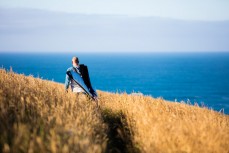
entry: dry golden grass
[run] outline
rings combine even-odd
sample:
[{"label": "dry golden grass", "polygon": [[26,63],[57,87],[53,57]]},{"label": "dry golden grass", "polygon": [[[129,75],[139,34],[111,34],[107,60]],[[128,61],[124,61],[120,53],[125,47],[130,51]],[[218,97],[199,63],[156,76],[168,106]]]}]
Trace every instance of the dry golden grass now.
[{"label": "dry golden grass", "polygon": [[7,73],[3,70],[0,70],[0,151],[9,152],[78,152],[103,152],[105,149],[107,140],[105,134],[106,127],[102,120],[100,113],[95,109],[95,105],[90,101],[80,101],[77,96],[71,93],[66,94],[63,85],[49,81],[45,81],[40,79],[36,79],[31,76],[27,77],[23,75],[15,74],[11,72]]},{"label": "dry golden grass", "polygon": [[[101,109],[97,110],[95,105],[92,101],[80,99],[75,95],[71,93],[65,94],[63,85],[56,83],[22,75],[15,74],[4,70],[0,70],[0,152],[100,152],[116,152],[121,151],[130,152],[163,153],[206,153],[229,153],[229,116],[218,113],[207,109],[180,103],[170,102],[145,96],[138,96],[123,94],[115,94],[99,91],[99,95],[100,99],[99,104]],[[115,142],[117,140],[122,140],[121,143],[126,143],[124,147]],[[113,138],[118,136],[120,139]],[[116,128],[111,127],[116,126]]]},{"label": "dry golden grass", "polygon": [[101,100],[100,104],[103,109],[110,109],[111,112],[120,112],[125,116],[125,120],[131,132],[132,140],[136,147],[138,147],[142,152],[151,153],[200,153],[229,153],[229,116],[225,115],[203,108],[196,106],[190,106],[190,105],[166,101],[162,99],[156,99],[145,96],[137,96],[122,94],[100,93]]}]

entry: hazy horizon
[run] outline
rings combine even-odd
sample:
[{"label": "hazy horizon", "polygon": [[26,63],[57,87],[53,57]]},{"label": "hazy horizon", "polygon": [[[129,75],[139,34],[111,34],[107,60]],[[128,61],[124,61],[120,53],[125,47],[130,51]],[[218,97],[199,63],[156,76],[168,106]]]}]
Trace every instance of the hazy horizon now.
[{"label": "hazy horizon", "polygon": [[200,1],[184,2],[180,0],[176,0],[172,2],[168,0],[159,1],[155,0],[151,1],[147,0],[139,1],[140,0],[129,1],[131,0],[122,1],[108,2],[103,0],[93,1],[88,0],[84,1],[68,1],[68,4],[62,0],[58,1],[49,1],[47,2],[42,0],[38,2],[26,0],[22,0],[19,2],[15,0],[10,1],[2,0],[0,4],[0,52],[98,52],[128,52],[196,52],[229,52],[229,10],[227,9],[229,5],[229,1],[221,0],[217,1]]}]

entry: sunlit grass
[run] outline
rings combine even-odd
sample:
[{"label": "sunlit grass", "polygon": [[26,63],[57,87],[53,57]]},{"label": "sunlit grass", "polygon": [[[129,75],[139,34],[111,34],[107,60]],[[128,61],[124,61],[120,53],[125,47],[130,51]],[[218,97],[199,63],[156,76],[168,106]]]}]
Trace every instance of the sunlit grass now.
[{"label": "sunlit grass", "polygon": [[[43,80],[29,76],[20,75],[0,69],[0,152],[98,152],[116,152],[125,150],[130,152],[163,153],[175,152],[196,153],[214,152],[219,153],[229,153],[229,116],[204,108],[197,106],[193,106],[183,103],[170,102],[166,101],[161,98],[156,99],[148,96],[139,95],[115,94],[98,91],[100,99],[99,101],[100,109],[98,109],[93,101],[82,99],[71,92],[65,93],[63,84]],[[118,140],[108,133],[110,127],[110,132],[116,132],[118,136],[126,146],[115,146],[109,142]],[[112,131],[114,125],[117,126],[116,131]]]},{"label": "sunlit grass", "polygon": [[23,75],[18,75],[11,72],[7,73],[3,70],[0,70],[0,150],[15,152],[100,152],[104,151],[106,144],[106,137],[105,133],[106,127],[103,123],[101,117],[94,104],[90,101],[82,101],[75,95],[71,93],[66,94],[63,85],[49,81],[45,81],[40,79],[35,79],[31,76],[27,77]]},{"label": "sunlit grass", "polygon": [[124,94],[113,94],[100,92],[101,101],[100,106],[105,109],[109,108],[113,112],[120,112],[124,115],[130,130],[131,130],[132,140],[136,147],[140,148],[141,152],[154,153],[182,152],[193,153],[211,153],[209,152],[225,153],[229,152],[229,115],[224,115],[206,108],[201,108],[198,106],[192,106],[187,104],[181,103],[169,102],[162,99],[161,98],[155,99],[151,97],[143,96],[136,96]]}]

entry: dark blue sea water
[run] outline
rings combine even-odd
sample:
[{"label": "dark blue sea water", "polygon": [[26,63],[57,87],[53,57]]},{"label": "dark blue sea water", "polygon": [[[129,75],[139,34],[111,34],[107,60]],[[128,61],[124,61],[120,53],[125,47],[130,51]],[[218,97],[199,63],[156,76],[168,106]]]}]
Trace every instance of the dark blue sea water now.
[{"label": "dark blue sea water", "polygon": [[105,91],[116,92],[125,92],[129,93],[134,92],[140,92],[146,95],[150,95],[154,97],[162,97],[167,100],[176,101],[189,101],[192,103],[196,102],[200,104],[202,103],[206,106],[218,111],[224,109],[225,114],[229,114],[229,53],[145,53],[141,54],[113,53],[108,54],[104,53],[93,54],[71,53],[60,53],[56,54],[40,53],[0,53],[0,65],[7,69],[11,66],[16,73],[23,73],[27,75],[31,74],[36,77],[41,77],[44,79],[53,80],[57,82],[64,83],[66,69],[71,66],[71,60],[72,56],[79,56],[80,62],[88,66],[91,79],[94,88]]}]

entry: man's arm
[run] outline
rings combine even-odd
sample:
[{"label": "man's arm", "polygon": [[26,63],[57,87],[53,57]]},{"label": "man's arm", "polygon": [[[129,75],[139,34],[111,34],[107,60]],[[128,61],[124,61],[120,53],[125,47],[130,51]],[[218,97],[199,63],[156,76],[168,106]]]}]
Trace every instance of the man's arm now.
[{"label": "man's arm", "polygon": [[70,80],[69,76],[66,74],[65,83],[65,87],[66,93],[68,91]]}]

